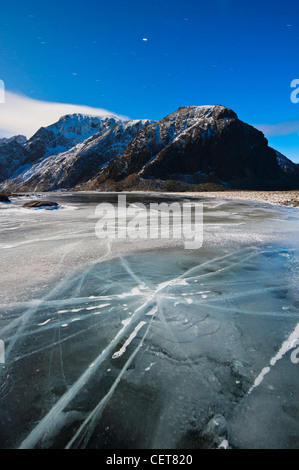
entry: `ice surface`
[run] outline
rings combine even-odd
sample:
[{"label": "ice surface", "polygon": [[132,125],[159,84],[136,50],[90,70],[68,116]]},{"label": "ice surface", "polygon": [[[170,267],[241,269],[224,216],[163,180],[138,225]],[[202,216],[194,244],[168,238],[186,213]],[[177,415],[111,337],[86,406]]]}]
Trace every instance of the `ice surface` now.
[{"label": "ice surface", "polygon": [[[204,200],[204,246],[198,250],[185,250],[179,240],[99,240],[95,235],[95,208],[100,201],[116,203],[116,194],[66,194],[54,193],[47,197],[63,206],[57,211],[30,211],[21,208],[22,204],[33,197],[12,198],[12,205],[0,205],[0,267],[2,274],[0,289],[0,338],[5,344],[5,364],[0,366],[0,448],[203,448],[211,445],[205,438],[204,430],[214,414],[223,414],[228,424],[230,437],[221,445],[235,447],[294,448],[299,446],[298,365],[291,363],[290,355],[299,335],[298,262],[298,212],[294,209],[279,208],[242,201]],[[174,197],[150,194],[128,194],[128,202],[173,201]],[[191,199],[177,196],[178,202]]]}]

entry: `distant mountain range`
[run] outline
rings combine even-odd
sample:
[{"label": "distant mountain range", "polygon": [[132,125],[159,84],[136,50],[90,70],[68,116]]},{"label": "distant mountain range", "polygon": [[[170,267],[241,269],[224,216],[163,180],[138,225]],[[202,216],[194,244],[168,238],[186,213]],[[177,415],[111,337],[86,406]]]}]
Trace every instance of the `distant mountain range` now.
[{"label": "distant mountain range", "polygon": [[223,106],[193,106],[180,108],[160,121],[141,120],[127,121],[112,117],[94,117],[80,114],[66,115],[57,122],[47,127],[39,129],[28,141],[24,136],[17,136],[7,139],[0,139],[0,189],[15,192],[64,190],[158,190],[171,191],[229,189],[299,189],[299,167],[284,156],[268,146],[268,142],[263,133],[238,119],[235,112]]}]

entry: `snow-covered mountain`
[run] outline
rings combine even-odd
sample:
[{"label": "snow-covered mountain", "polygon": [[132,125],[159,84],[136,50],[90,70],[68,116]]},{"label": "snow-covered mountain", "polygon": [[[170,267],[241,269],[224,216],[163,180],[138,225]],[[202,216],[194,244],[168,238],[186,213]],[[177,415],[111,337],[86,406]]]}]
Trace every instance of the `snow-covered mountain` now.
[{"label": "snow-covered mountain", "polygon": [[10,139],[0,139],[0,180],[2,190],[25,191],[65,189],[120,190],[125,189],[167,189],[170,181],[179,188],[211,185],[215,187],[266,188],[295,187],[299,181],[299,168],[285,157],[269,147],[266,139],[260,131],[239,120],[235,112],[223,106],[195,106],[183,107],[158,122],[146,120],[132,121],[121,120],[112,116],[98,117],[76,114],[63,116],[59,121],[47,127],[39,129],[28,141],[21,135]]},{"label": "snow-covered mountain", "polygon": [[11,177],[16,169],[22,164],[26,157],[26,152],[24,146],[27,140],[25,136],[18,135],[10,138],[4,138],[0,139],[0,182],[5,180]]},{"label": "snow-covered mountain", "polygon": [[27,142],[27,138],[23,135],[18,135],[8,138],[0,138],[0,146],[3,145],[10,144],[8,143],[16,142],[22,145],[26,143]]},{"label": "snow-covered mountain", "polygon": [[64,152],[83,142],[90,137],[97,133],[106,131],[121,120],[108,116],[103,118],[86,115],[76,114],[62,116],[59,121],[45,128],[41,128],[26,142],[25,147],[29,155],[28,162],[33,163],[43,158]]},{"label": "snow-covered mountain", "polygon": [[[148,125],[151,121],[124,121],[112,119],[105,119],[100,122],[96,128],[97,132],[82,142],[76,144],[69,149],[58,153],[58,149],[62,149],[61,145],[46,151],[46,147],[43,140],[44,151],[44,155],[30,164],[23,166],[15,177],[6,183],[3,187],[16,188],[21,191],[34,190],[41,190],[70,189],[77,185],[88,181],[108,162],[122,154],[127,146],[142,127]],[[78,142],[78,133],[73,142]],[[31,152],[29,148],[28,161],[31,157]],[[33,139],[31,146],[36,144]]]},{"label": "snow-covered mountain", "polygon": [[223,106],[193,106],[180,108],[176,111],[163,119],[144,128],[128,146],[120,158],[111,161],[105,168],[100,170],[98,174],[89,185],[89,189],[104,188],[109,189],[152,188],[159,187],[166,188],[170,186],[167,182],[177,182],[177,188],[183,188],[187,185],[213,185],[225,187],[248,188],[278,188],[282,185],[293,185],[295,175],[299,182],[299,173],[295,174],[290,178],[278,164],[276,151],[270,148],[266,139],[262,133],[253,127],[239,120],[235,112]]},{"label": "snow-covered mountain", "polygon": [[[78,114],[62,116],[59,121],[47,127],[42,127],[27,141],[26,136],[16,136],[9,139],[0,139],[0,182],[14,177],[16,173],[20,174],[29,169],[35,164],[48,157],[64,152],[81,143],[98,132],[105,131],[120,121],[110,116],[102,118]],[[8,184],[14,186],[13,182]]]}]

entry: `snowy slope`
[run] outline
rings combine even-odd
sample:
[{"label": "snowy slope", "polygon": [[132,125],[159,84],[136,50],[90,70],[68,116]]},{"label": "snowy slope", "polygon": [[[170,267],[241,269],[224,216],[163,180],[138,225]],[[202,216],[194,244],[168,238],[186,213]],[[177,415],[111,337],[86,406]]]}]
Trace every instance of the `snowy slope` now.
[{"label": "snowy slope", "polygon": [[25,146],[28,156],[27,163],[34,163],[42,158],[58,154],[64,152],[81,143],[98,132],[103,132],[110,128],[117,122],[121,122],[120,120],[110,116],[104,117],[96,117],[87,115],[75,114],[62,116],[58,122],[44,128],[40,128],[34,136],[29,139]]},{"label": "snowy slope", "polygon": [[7,139],[4,138],[0,139],[0,182],[10,177],[19,166],[22,165],[26,157],[26,152],[24,146],[27,137],[18,135]]},{"label": "snowy slope", "polygon": [[[26,163],[14,178],[6,183],[3,187],[4,189],[13,188],[20,191],[37,190],[69,189],[90,179],[107,162],[120,155],[142,127],[148,125],[151,121],[123,121],[112,118],[103,119],[93,118],[91,123],[88,116],[68,116],[66,127],[64,117],[50,129],[46,129],[48,133],[54,134],[56,138],[50,141],[44,139],[44,131],[38,133],[38,138],[33,138],[25,146],[29,153]],[[29,159],[32,159],[32,147],[45,149],[39,159],[34,158],[33,163],[28,164]],[[72,147],[64,151],[68,146],[75,143]],[[79,124],[77,119],[79,117]]]}]

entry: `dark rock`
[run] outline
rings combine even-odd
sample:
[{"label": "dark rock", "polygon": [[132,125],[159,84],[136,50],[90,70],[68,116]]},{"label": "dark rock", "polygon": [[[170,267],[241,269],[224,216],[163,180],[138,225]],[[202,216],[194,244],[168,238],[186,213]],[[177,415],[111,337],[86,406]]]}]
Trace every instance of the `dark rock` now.
[{"label": "dark rock", "polygon": [[217,414],[209,421],[205,429],[202,434],[202,438],[211,444],[216,445],[214,446],[219,446],[223,441],[228,439],[228,429],[226,419],[221,414]]},{"label": "dark rock", "polygon": [[7,194],[0,193],[0,202],[11,202]]},{"label": "dark rock", "polygon": [[59,206],[59,204],[55,202],[48,201],[42,200],[38,200],[40,201],[31,201],[24,204],[23,205],[22,207],[25,208],[40,208],[47,207],[58,208]]}]

